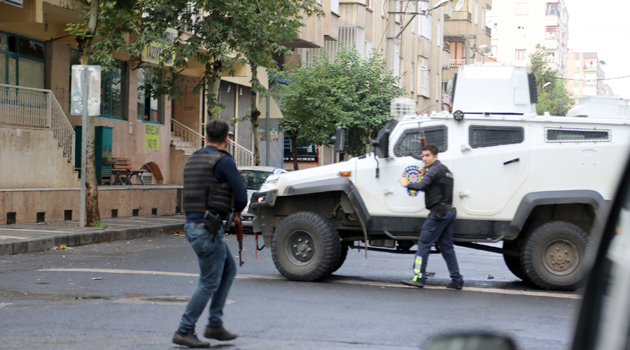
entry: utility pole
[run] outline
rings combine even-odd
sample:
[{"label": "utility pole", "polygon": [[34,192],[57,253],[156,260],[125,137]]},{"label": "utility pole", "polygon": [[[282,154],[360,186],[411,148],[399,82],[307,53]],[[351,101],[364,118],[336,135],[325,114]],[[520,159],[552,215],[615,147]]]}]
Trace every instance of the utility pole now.
[{"label": "utility pole", "polygon": [[476,39],[476,35],[467,35],[465,38],[465,42],[464,49],[465,49],[464,53],[465,65],[469,65],[471,62],[470,63],[472,48],[471,39]]}]

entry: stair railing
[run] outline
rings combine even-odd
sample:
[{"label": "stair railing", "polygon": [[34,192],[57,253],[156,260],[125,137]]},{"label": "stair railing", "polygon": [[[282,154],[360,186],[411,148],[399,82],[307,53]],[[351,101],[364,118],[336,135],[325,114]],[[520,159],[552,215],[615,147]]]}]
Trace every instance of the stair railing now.
[{"label": "stair railing", "polygon": [[172,125],[172,135],[180,138],[184,141],[188,141],[195,150],[201,148],[203,137],[200,133],[194,130],[180,122],[174,119],[171,119]]},{"label": "stair railing", "polygon": [[64,156],[67,156],[69,162],[73,162],[75,131],[66,114],[51,90],[31,88],[28,87],[0,84],[0,124],[4,124],[12,126],[22,126],[42,128],[48,128],[52,130],[54,136],[58,141],[58,145],[62,148]]}]

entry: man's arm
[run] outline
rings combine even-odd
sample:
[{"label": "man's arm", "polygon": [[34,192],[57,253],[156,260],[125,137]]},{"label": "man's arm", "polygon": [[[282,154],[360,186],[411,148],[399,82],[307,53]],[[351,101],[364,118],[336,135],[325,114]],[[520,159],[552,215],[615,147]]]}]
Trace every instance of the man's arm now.
[{"label": "man's arm", "polygon": [[227,182],[232,190],[234,197],[234,211],[239,213],[244,209],[247,204],[248,199],[247,196],[247,191],[242,181],[235,162],[233,158],[226,156],[218,161],[215,166],[215,176],[218,180]]},{"label": "man's arm", "polygon": [[[408,183],[405,178],[400,178],[399,183],[405,187],[411,190],[418,191],[425,191],[425,189],[433,183],[438,180],[441,175],[439,168],[434,166],[429,168],[429,169],[423,177],[421,181],[417,183]],[[407,184],[406,186],[403,182],[403,179]]]}]

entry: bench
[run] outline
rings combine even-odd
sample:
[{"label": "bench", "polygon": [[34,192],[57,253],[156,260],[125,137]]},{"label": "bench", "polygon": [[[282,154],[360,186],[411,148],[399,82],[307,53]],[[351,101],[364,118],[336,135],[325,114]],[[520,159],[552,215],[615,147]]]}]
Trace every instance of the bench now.
[{"label": "bench", "polygon": [[115,158],[116,162],[112,163],[112,174],[111,174],[114,178],[113,185],[120,183],[121,185],[126,184],[132,186],[131,177],[135,175],[140,181],[144,186],[144,182],[142,177],[144,170],[133,170],[131,164],[130,159],[126,158]]}]

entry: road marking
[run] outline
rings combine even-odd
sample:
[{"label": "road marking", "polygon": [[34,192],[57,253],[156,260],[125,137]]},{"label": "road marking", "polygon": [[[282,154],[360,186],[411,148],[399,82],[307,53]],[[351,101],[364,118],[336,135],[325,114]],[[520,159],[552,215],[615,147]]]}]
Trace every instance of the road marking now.
[{"label": "road marking", "polygon": [[[162,275],[166,276],[199,277],[198,273],[169,272],[161,271],[135,270],[101,269],[76,268],[53,268],[49,269],[43,269],[37,270],[43,272],[81,272],[102,273],[125,274]],[[581,299],[581,295],[565,293],[560,292],[556,293],[539,291],[524,291],[490,288],[468,287],[464,287],[463,291],[452,291],[457,293],[468,292],[473,292],[528,296],[574,299]],[[368,281],[338,280],[327,280],[327,283],[335,283],[359,285],[394,288],[405,288],[416,289],[418,288],[399,284],[374,282]],[[240,275],[236,275],[237,279],[275,280],[286,280],[283,276],[278,276]],[[444,286],[433,286],[427,285],[423,289],[438,290],[446,290]]]},{"label": "road marking", "polygon": [[24,237],[10,236],[0,235],[0,239],[21,239],[23,240],[28,238]]},{"label": "road marking", "polygon": [[21,229],[15,229],[1,228],[0,231],[15,231],[34,232],[54,233],[74,233],[76,232],[68,231],[61,231],[45,230],[41,230]]}]

